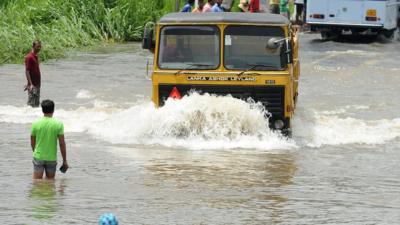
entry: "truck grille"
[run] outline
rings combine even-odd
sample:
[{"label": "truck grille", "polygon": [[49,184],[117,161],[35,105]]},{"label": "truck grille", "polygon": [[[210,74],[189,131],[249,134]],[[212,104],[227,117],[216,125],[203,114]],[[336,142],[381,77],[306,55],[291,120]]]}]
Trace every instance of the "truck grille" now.
[{"label": "truck grille", "polygon": [[267,111],[272,114],[272,117],[279,118],[284,118],[284,92],[285,90],[283,86],[239,86],[205,85],[175,85],[159,84],[159,98],[160,106],[164,105],[164,104],[173,88],[173,87],[177,87],[181,95],[183,96],[194,90],[199,93],[206,93],[218,95],[227,95],[229,94],[236,98],[246,100],[251,97],[255,102],[261,102],[264,106]]}]

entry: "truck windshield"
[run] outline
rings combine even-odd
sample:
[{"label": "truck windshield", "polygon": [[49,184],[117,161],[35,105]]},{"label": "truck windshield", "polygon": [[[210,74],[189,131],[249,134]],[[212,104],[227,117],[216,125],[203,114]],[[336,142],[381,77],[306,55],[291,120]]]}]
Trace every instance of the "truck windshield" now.
[{"label": "truck windshield", "polygon": [[254,65],[266,65],[264,66],[257,66],[256,70],[281,70],[286,67],[285,63],[286,63],[284,51],[285,46],[283,45],[275,49],[271,49],[267,48],[267,43],[270,38],[275,38],[280,39],[284,38],[284,32],[282,28],[278,27],[254,26],[229,26],[225,28],[224,37],[224,64],[227,69],[242,70],[250,69]]},{"label": "truck windshield", "polygon": [[216,69],[220,63],[219,57],[220,47],[219,38],[220,40],[220,33],[218,27],[214,26],[164,26],[160,32],[160,41],[158,55],[158,66],[162,69],[182,69],[199,70]]}]

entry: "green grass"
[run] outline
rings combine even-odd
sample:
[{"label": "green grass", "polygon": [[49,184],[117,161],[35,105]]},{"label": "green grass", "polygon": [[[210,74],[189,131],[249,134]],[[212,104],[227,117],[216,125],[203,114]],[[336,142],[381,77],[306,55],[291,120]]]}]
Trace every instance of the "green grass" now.
[{"label": "green grass", "polygon": [[25,54],[31,49],[32,41],[39,38],[42,42],[41,60],[46,60],[52,58],[62,57],[68,49],[95,45],[104,42],[119,42],[140,40],[142,35],[144,24],[148,21],[156,21],[161,15],[174,10],[174,6],[175,0],[62,0],[10,0],[6,1],[0,0],[0,51],[0,64],[7,63],[22,63]]},{"label": "green grass", "polygon": [[[24,57],[30,50],[32,46],[32,42],[37,39],[42,40],[42,45],[41,60],[63,57],[68,50],[74,48],[80,49],[89,46],[97,45],[106,42],[114,42],[137,41],[141,39],[144,25],[147,21],[155,21],[161,16],[166,13],[174,11],[175,7],[175,0],[0,0],[0,64],[9,63],[23,63]],[[239,0],[234,0],[232,11],[238,11]],[[181,0],[182,7],[186,0]]]}]

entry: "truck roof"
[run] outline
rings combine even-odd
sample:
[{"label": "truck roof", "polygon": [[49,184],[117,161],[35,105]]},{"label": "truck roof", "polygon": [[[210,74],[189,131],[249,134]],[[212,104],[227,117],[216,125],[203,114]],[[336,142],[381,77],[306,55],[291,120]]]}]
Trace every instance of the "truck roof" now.
[{"label": "truck roof", "polygon": [[291,22],[287,18],[281,15],[276,14],[264,13],[252,13],[230,12],[224,12],[222,13],[170,13],[163,16],[159,21],[159,23],[221,23],[225,23],[223,22],[232,23],[243,23],[262,24],[287,25]]}]

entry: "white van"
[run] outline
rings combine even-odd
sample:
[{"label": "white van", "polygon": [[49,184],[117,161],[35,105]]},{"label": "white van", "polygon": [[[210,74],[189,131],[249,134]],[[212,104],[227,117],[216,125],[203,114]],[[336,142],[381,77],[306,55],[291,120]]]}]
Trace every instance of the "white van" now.
[{"label": "white van", "polygon": [[400,0],[307,0],[306,13],[306,22],[310,27],[312,31],[320,31],[323,39],[329,38],[343,34],[382,34],[388,38],[391,38],[396,30],[400,25],[399,17],[400,13],[399,10]]}]

